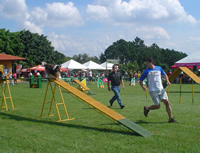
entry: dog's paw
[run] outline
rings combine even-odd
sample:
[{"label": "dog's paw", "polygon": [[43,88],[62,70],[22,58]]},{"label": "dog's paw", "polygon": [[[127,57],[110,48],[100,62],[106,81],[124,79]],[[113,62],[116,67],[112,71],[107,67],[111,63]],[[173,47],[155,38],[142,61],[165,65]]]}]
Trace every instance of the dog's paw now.
[{"label": "dog's paw", "polygon": [[56,78],[57,81],[60,81],[60,79]]}]

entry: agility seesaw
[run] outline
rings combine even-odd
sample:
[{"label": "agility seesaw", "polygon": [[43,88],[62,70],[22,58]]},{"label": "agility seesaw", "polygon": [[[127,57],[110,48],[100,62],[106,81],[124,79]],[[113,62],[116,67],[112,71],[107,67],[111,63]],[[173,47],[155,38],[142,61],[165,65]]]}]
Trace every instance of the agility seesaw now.
[{"label": "agility seesaw", "polygon": [[[151,133],[142,127],[130,120],[126,118],[120,114],[111,109],[99,102],[72,86],[62,80],[58,81],[54,79],[49,79],[47,89],[49,86],[50,85],[52,93],[52,99],[50,107],[49,114],[50,116],[50,114],[52,103],[55,99],[54,93],[57,85],[58,87],[61,95],[61,92],[60,87],[61,87],[85,102],[98,110],[107,116],[121,124],[131,130],[144,137],[150,136],[153,134]],[[64,102],[56,104],[56,108],[59,116],[57,105],[63,105],[65,109],[67,117],[68,117],[67,111],[65,107]],[[43,114],[44,106],[47,102],[46,101],[46,96],[47,92],[46,90],[45,98],[43,104],[41,115],[42,116]],[[51,83],[55,83],[55,87],[53,88],[52,89]],[[61,96],[62,100],[63,100],[62,94]],[[69,118],[66,120],[70,120]],[[60,117],[59,118],[60,120]]]},{"label": "agility seesaw", "polygon": [[[50,102],[46,102],[47,90],[48,92],[49,85],[50,87],[52,92],[52,96],[50,104],[49,115],[50,116],[52,115],[50,114],[53,101],[55,102],[57,113],[58,113],[59,121],[65,121],[60,119],[60,114],[58,109],[58,105],[63,105],[66,113],[67,118],[66,120],[73,120],[69,118],[66,107],[64,103],[64,98],[63,100],[62,93],[60,87],[61,87],[77,97],[85,102],[98,110],[107,116],[121,124],[131,130],[140,135],[140,136],[147,137],[152,135],[152,133],[142,127],[130,120],[126,118],[120,114],[111,109],[97,101],[84,93],[62,80],[58,81],[54,79],[50,78],[45,78],[48,79],[48,83],[46,92],[43,104],[41,114],[41,118],[43,115],[44,105]],[[62,101],[61,103],[56,103],[55,98],[55,92],[57,86],[59,89]],[[2,82],[9,80],[11,79],[0,79],[0,83],[2,86]],[[54,83],[54,89],[51,84],[51,83]],[[41,78],[36,78],[39,79],[43,79]],[[27,81],[27,78],[23,78],[26,79]]]},{"label": "agility seesaw", "polygon": [[[0,83],[2,91],[2,101],[1,108],[5,108],[6,110],[7,111],[8,111],[8,107],[7,104],[6,99],[10,99],[11,105],[12,105],[12,109],[14,109],[14,104],[13,103],[11,94],[10,89],[8,82],[8,80],[4,79],[0,79]],[[8,91],[8,96],[6,96],[6,88]],[[5,81],[4,88],[3,86],[3,82]]]},{"label": "agility seesaw", "polygon": [[[10,99],[11,104],[13,111],[14,109],[14,104],[12,98],[10,89],[9,85],[9,81],[12,80],[16,80],[12,78],[0,78],[0,84],[2,91],[2,101],[1,108],[5,108],[6,111],[8,111],[7,99]],[[41,86],[41,78],[42,79],[50,79],[48,78],[36,77],[38,78],[20,78],[20,80],[29,80],[30,84],[30,86],[31,88],[33,83],[31,82],[35,82],[32,80],[38,79],[36,80],[40,80],[40,81],[38,81],[40,84],[40,88]],[[7,92],[9,93],[6,93]]]},{"label": "agility seesaw", "polygon": [[73,82],[77,83],[82,90],[82,91],[86,91],[90,94],[94,95],[95,93],[91,90],[89,89],[91,88],[89,88],[77,79],[74,79]]},{"label": "agility seesaw", "polygon": [[[199,86],[200,84],[200,78],[194,73],[189,69],[186,67],[180,67],[176,69],[169,77],[169,81],[171,82],[181,74],[182,71],[184,73],[192,79],[192,101],[194,104],[194,89],[193,82],[196,82]],[[181,95],[182,91],[181,88],[182,80],[180,77],[180,89],[179,94],[180,92],[180,97],[179,101],[181,104]],[[163,84],[164,88],[167,87],[166,80]],[[168,94],[169,96],[169,86],[167,90]]]}]

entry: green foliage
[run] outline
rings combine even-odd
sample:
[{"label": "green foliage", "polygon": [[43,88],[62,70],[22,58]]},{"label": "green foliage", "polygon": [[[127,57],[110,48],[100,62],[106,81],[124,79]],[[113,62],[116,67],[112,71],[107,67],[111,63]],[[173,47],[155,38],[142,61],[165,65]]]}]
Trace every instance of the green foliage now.
[{"label": "green foliage", "polygon": [[36,33],[32,33],[29,31],[23,30],[19,32],[10,32],[8,29],[7,31],[4,29],[0,29],[0,52],[3,53],[26,58],[28,60],[26,61],[20,62],[24,64],[23,66],[27,67],[32,66],[37,64],[41,64],[41,61],[44,61],[48,63],[56,64],[60,64],[64,62],[64,60],[65,56],[57,51],[54,51],[54,47],[51,46],[51,42],[47,40],[47,37],[43,35],[40,35]]},{"label": "green foliage", "polygon": [[101,54],[100,57],[101,62],[105,62],[107,58],[108,59],[120,59],[120,64],[124,64],[128,67],[124,69],[130,70],[129,69],[130,65],[135,65],[134,71],[135,70],[145,70],[143,69],[147,67],[144,64],[146,58],[151,57],[154,59],[154,64],[164,66],[168,72],[170,66],[174,64],[177,61],[187,56],[187,54],[180,52],[172,50],[159,48],[155,43],[153,44],[149,47],[144,44],[144,41],[137,37],[136,37],[134,41],[132,42],[128,42],[122,39],[119,40],[111,45],[105,50],[104,54]]},{"label": "green foliage", "polygon": [[24,46],[19,37],[19,32],[13,33],[11,33],[8,29],[7,31],[4,29],[0,29],[0,52],[3,53],[4,53],[17,56],[22,56],[22,51],[24,50]]},{"label": "green foliage", "polygon": [[127,66],[127,70],[129,71],[134,70],[135,67],[134,64],[128,63]]},{"label": "green foliage", "polygon": [[84,63],[88,61],[89,61],[89,55],[85,53],[86,54],[82,54],[74,55],[72,58],[76,61],[83,64]]},{"label": "green foliage", "polygon": [[33,60],[33,55],[28,55],[30,56],[26,57],[27,62],[30,67],[34,67],[32,66],[36,65]]},{"label": "green foliage", "polygon": [[99,59],[101,63],[104,63],[106,60],[106,58],[104,54],[102,53],[101,52]]},{"label": "green foliage", "polygon": [[24,57],[29,57],[31,54],[33,57],[32,56],[34,63],[39,64],[41,64],[41,61],[44,61],[48,63],[55,64],[60,64],[65,60],[63,60],[65,56],[57,51],[54,51],[54,47],[51,46],[51,42],[47,40],[47,37],[43,35],[40,35],[36,33],[31,33],[30,31],[26,31],[24,30],[20,32],[20,38],[23,43],[25,47],[25,48],[22,55]]},{"label": "green foliage", "polygon": [[84,54],[73,55],[75,56],[71,57],[76,61],[83,64],[84,63],[85,63],[91,60],[92,61],[98,63],[100,63],[99,59],[97,58],[99,57],[93,56],[95,57],[90,57],[89,54],[84,53]]}]

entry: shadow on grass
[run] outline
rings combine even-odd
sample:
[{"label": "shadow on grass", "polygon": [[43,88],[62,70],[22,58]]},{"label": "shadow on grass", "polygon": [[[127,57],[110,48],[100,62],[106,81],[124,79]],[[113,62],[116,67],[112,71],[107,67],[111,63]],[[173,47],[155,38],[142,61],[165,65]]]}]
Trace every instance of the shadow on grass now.
[{"label": "shadow on grass", "polygon": [[139,124],[166,124],[168,122],[149,122],[141,120],[138,120],[134,123]]},{"label": "shadow on grass", "polygon": [[[89,107],[86,108],[86,107],[82,109],[97,109],[93,107],[91,107],[88,105]],[[120,108],[116,108],[118,107],[114,108],[110,106],[107,106],[108,108],[113,109],[122,109],[119,107]]]},{"label": "shadow on grass", "polygon": [[[0,111],[0,115],[3,116],[10,117],[8,118],[13,120],[20,121],[25,121],[32,122],[41,123],[53,125],[62,126],[73,128],[82,129],[92,130],[102,132],[112,133],[116,133],[121,134],[128,135],[141,136],[136,133],[132,131],[119,131],[108,129],[103,129],[95,127],[91,127],[82,125],[68,124],[58,122],[54,122],[42,120],[33,119],[20,116],[16,115],[9,114],[1,112]],[[113,125],[115,123],[111,124]],[[116,126],[117,124],[117,123],[115,124]]]},{"label": "shadow on grass", "polygon": [[108,108],[113,109],[121,109],[119,105],[119,107],[107,106]]}]

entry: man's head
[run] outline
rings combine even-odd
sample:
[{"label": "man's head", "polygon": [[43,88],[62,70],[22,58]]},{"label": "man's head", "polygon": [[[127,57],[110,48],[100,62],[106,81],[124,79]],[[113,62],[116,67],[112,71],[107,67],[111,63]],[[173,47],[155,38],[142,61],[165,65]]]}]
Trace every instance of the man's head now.
[{"label": "man's head", "polygon": [[151,58],[147,58],[145,61],[153,64],[153,59],[150,57]]},{"label": "man's head", "polygon": [[113,72],[117,72],[118,68],[118,66],[114,64],[112,67]]},{"label": "man's head", "polygon": [[153,66],[151,65],[155,65],[153,63],[153,59],[152,58],[148,58],[144,61],[146,61],[146,66],[150,68]]}]

